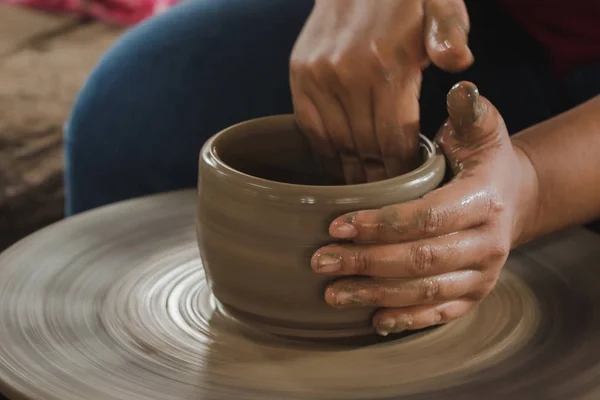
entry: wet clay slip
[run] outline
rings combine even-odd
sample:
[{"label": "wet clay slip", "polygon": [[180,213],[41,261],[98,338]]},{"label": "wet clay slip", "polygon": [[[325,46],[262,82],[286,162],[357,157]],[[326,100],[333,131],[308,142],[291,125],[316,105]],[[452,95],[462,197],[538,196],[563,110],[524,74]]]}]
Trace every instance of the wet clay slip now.
[{"label": "wet clay slip", "polygon": [[164,194],[115,204],[78,215],[29,236],[0,255],[0,391],[10,400],[438,400],[600,400],[600,236],[580,229],[568,230],[520,248],[511,254],[492,293],[469,315],[437,328],[404,337],[375,335],[341,340],[298,340],[271,335],[235,320],[217,304],[209,289],[199,255],[195,231],[196,195],[193,191]]},{"label": "wet clay slip", "polygon": [[335,309],[324,302],[324,291],[331,278],[319,276],[311,271],[310,256],[321,246],[332,241],[327,227],[334,218],[347,212],[377,208],[418,198],[439,186],[445,175],[445,159],[435,144],[425,138],[421,138],[422,162],[420,167],[409,173],[389,180],[359,185],[328,185],[292,115],[283,115],[257,119],[237,124],[217,134],[204,145],[200,155],[197,218],[197,233],[200,252],[212,290],[224,309],[240,320],[275,334],[303,337],[336,337],[360,335],[372,332],[370,319],[374,309],[365,308],[348,310]]}]

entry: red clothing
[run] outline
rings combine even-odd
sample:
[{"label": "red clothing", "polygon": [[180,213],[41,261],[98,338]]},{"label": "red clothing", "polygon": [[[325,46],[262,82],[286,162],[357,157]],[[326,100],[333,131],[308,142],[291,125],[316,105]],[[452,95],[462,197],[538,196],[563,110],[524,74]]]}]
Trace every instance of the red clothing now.
[{"label": "red clothing", "polygon": [[504,6],[512,17],[535,39],[545,48],[553,64],[554,69],[558,75],[563,75],[580,66],[595,62],[600,62],[600,0],[497,0]]}]

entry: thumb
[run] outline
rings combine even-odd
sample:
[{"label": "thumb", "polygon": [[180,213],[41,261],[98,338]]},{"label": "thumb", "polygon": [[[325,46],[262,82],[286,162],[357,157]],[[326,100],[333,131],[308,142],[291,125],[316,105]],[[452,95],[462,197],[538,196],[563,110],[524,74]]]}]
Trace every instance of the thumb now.
[{"label": "thumb", "polygon": [[441,129],[436,139],[454,168],[465,164],[466,160],[489,149],[496,148],[510,142],[504,122],[498,111],[487,99],[480,95],[477,86],[470,82],[463,81],[454,85],[447,94],[447,109],[449,116],[449,120]]},{"label": "thumb", "polygon": [[450,72],[458,72],[466,69],[472,64],[474,59],[468,44],[469,19],[467,11],[463,0],[427,0],[425,4],[425,45],[428,56],[435,65],[444,70]]}]

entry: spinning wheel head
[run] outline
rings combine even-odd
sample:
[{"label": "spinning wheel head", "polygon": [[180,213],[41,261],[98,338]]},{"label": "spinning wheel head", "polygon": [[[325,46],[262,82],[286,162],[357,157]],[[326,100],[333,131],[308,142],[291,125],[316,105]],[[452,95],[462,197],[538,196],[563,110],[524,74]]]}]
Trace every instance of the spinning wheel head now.
[{"label": "spinning wheel head", "polygon": [[99,209],[58,223],[27,238],[0,255],[0,389],[11,399],[79,400],[84,399],[121,400],[262,399],[420,399],[572,399],[587,400],[600,398],[600,330],[598,261],[600,257],[599,237],[580,229],[562,233],[513,253],[497,286],[490,296],[469,316],[439,328],[401,339],[366,345],[319,343],[286,340],[246,326],[220,310],[209,289],[197,248],[194,220],[196,198],[194,192],[182,192],[130,201]]}]

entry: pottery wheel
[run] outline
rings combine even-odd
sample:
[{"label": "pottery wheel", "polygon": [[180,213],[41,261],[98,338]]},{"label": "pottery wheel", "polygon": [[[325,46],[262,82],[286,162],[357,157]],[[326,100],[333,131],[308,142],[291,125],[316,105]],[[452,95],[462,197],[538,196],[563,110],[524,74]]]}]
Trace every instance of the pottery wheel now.
[{"label": "pottery wheel", "polygon": [[581,229],[566,231],[532,244],[512,254],[494,292],[472,313],[456,322],[401,338],[367,343],[308,343],[273,337],[244,326],[221,312],[207,285],[198,255],[194,228],[195,194],[185,191],[140,199],[109,206],[57,223],[21,241],[0,256],[0,387],[9,399],[79,400],[86,399],[158,400],[183,399],[507,399],[600,399],[600,237]]}]

